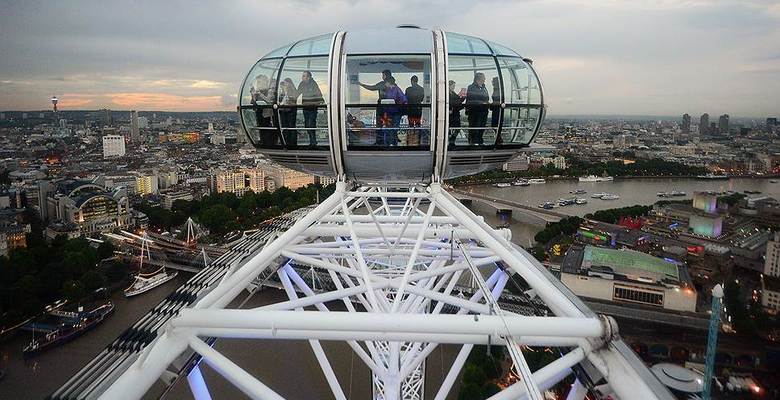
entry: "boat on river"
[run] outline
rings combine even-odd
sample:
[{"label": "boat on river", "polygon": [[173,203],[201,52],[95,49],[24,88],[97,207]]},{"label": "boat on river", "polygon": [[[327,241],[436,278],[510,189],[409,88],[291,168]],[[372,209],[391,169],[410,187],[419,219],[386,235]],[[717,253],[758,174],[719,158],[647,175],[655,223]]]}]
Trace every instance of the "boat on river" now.
[{"label": "boat on river", "polygon": [[530,184],[530,182],[526,179],[519,179],[513,183],[515,187],[516,186],[523,186],[523,187],[531,185]]},{"label": "boat on river", "polygon": [[616,200],[620,198],[620,196],[616,194],[607,193],[600,198],[603,200]]},{"label": "boat on river", "polygon": [[728,175],[724,175],[708,173],[709,174],[703,175],[698,175],[697,174],[696,179],[710,180],[728,180],[729,176]]},{"label": "boat on river", "polygon": [[147,292],[169,281],[177,276],[177,272],[170,273],[166,272],[164,268],[151,274],[137,274],[132,285],[124,290],[125,297],[132,297]]},{"label": "boat on river", "polygon": [[494,185],[494,186],[498,188],[507,188],[513,186],[509,183],[498,183]]},{"label": "boat on river", "polygon": [[528,182],[531,184],[542,184],[546,183],[545,179],[541,178],[533,178],[528,180]]},{"label": "boat on river", "polygon": [[614,180],[615,179],[611,176],[603,176],[589,175],[587,176],[578,178],[579,182],[610,182]]},{"label": "boat on river", "polygon": [[53,347],[70,341],[82,335],[102,322],[113,313],[115,307],[113,303],[109,301],[89,311],[84,311],[80,306],[78,312],[67,312],[59,311],[56,316],[60,318],[59,324],[46,332],[41,336],[37,338],[33,337],[32,341],[23,349],[23,353],[24,357],[36,354]]},{"label": "boat on river", "polygon": [[662,197],[682,197],[687,195],[687,193],[683,191],[673,191],[671,192],[659,192],[658,191],[657,196]]}]

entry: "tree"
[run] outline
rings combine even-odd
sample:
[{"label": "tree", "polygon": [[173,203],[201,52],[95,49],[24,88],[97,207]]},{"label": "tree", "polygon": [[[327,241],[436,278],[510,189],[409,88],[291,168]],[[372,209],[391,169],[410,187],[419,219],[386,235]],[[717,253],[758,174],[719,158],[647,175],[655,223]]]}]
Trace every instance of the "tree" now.
[{"label": "tree", "polygon": [[102,260],[109,258],[113,256],[115,250],[115,246],[108,240],[104,240],[97,248],[97,254],[99,259]]},{"label": "tree", "polygon": [[202,211],[199,216],[199,220],[211,231],[218,234],[222,234],[226,233],[228,224],[231,220],[235,220],[235,213],[224,204],[216,204]]},{"label": "tree", "polygon": [[117,283],[122,281],[126,279],[129,274],[129,270],[127,264],[115,261],[111,261],[105,268],[105,275],[109,282],[113,283]]},{"label": "tree", "polygon": [[82,276],[80,280],[86,292],[92,292],[104,286],[106,281],[106,278],[96,270],[89,270]]},{"label": "tree", "polygon": [[84,298],[86,294],[84,286],[81,282],[73,280],[68,281],[64,282],[61,291],[61,295],[65,298],[71,302],[77,302],[83,298]]}]

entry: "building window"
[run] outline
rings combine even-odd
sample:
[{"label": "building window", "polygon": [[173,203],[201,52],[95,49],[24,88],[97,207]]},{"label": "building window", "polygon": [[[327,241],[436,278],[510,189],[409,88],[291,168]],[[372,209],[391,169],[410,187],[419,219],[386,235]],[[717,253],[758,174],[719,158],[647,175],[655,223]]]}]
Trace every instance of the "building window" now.
[{"label": "building window", "polygon": [[639,303],[663,307],[663,293],[644,290],[639,290],[635,288],[630,288],[615,286],[613,294],[613,300]]}]

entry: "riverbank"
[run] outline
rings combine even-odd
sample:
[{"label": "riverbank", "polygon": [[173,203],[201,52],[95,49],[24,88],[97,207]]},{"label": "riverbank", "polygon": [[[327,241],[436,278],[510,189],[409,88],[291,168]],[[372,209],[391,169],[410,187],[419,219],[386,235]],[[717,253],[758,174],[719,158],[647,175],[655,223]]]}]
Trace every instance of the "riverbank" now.
[{"label": "riverbank", "polygon": [[[690,179],[707,182],[708,181],[726,181],[732,179],[750,179],[769,180],[776,179],[780,180],[780,175],[729,175],[727,179],[706,179],[700,178],[696,175],[674,176],[639,175],[637,176],[621,176],[613,177],[614,181],[637,180],[672,179],[679,179],[681,180]],[[502,183],[512,183],[520,179],[531,179],[540,178],[546,181],[566,181],[579,182],[579,177],[565,176],[524,176],[516,178],[504,178],[488,179],[477,182],[459,182],[451,186],[458,188],[476,186],[487,184]],[[590,182],[581,182],[585,184]]]},{"label": "riverbank", "polygon": [[22,348],[31,341],[31,333],[21,332],[0,344],[0,369],[5,369],[6,375],[0,385],[0,399],[12,399],[43,398],[50,394],[89,362],[101,351],[163,299],[188,280],[190,274],[180,274],[176,278],[142,295],[127,299],[121,291],[115,292],[109,297],[116,307],[114,314],[81,337],[60,346],[55,347],[36,356],[25,359],[22,354]]},{"label": "riverbank", "polygon": [[[557,203],[559,198],[571,198],[574,191],[586,191],[575,196],[587,199],[587,204],[556,207],[554,212],[579,217],[607,208],[617,208],[638,205],[651,205],[660,200],[666,199],[658,196],[658,192],[685,192],[684,196],[674,197],[673,200],[691,200],[696,191],[735,192],[754,192],[747,197],[762,197],[767,196],[780,199],[780,183],[771,183],[769,179],[733,178],[726,180],[706,180],[687,178],[644,178],[640,179],[617,179],[607,182],[582,182],[572,179],[549,180],[544,184],[536,184],[528,186],[495,187],[491,184],[459,186],[461,190],[491,197],[504,199],[533,208],[547,201]],[[617,195],[619,198],[612,200],[604,200],[590,197],[596,193],[608,193]]]}]

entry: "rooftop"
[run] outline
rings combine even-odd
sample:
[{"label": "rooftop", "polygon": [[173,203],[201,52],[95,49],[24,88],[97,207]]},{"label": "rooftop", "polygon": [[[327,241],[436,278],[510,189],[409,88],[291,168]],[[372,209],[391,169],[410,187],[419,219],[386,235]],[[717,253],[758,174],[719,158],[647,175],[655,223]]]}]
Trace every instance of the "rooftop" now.
[{"label": "rooftop", "polygon": [[616,250],[591,246],[586,246],[584,250],[583,261],[582,265],[584,269],[593,266],[602,266],[612,268],[615,272],[627,275],[645,275],[648,273],[655,275],[658,280],[665,278],[669,278],[679,281],[679,274],[677,264],[640,252],[629,250]]}]

